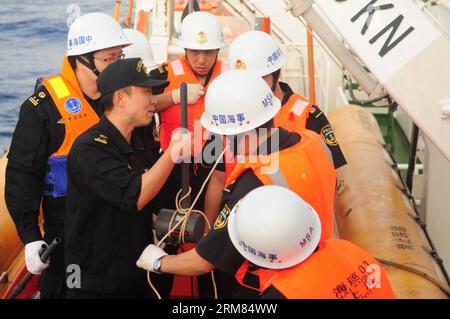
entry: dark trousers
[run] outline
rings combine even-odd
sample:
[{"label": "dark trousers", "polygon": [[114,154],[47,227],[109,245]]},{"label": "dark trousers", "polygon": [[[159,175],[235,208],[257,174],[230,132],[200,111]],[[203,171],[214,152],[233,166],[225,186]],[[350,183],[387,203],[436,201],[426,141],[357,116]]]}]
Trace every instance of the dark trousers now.
[{"label": "dark trousers", "polygon": [[[41,276],[39,281],[41,293],[41,299],[64,299],[66,294],[65,272],[64,255],[64,244],[60,243],[55,249],[50,257],[50,263],[48,268],[44,270]],[[44,239],[47,243],[51,242],[55,236],[46,235]]]}]

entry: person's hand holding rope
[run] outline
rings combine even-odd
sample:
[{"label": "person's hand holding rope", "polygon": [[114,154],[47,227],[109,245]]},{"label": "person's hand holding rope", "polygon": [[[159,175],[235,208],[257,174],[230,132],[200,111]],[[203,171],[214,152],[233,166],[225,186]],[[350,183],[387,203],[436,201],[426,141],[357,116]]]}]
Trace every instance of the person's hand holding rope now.
[{"label": "person's hand holding rope", "polygon": [[[150,286],[158,297],[160,299],[162,299],[159,293],[150,280],[150,272],[159,273],[159,269],[155,269],[155,266],[161,267],[161,263],[157,263],[158,259],[159,261],[168,254],[159,247],[163,244],[166,238],[181,225],[181,228],[179,242],[184,244],[184,238],[185,228],[190,215],[193,213],[198,213],[203,216],[208,226],[208,229],[212,229],[205,214],[198,210],[193,210],[193,209],[211,176],[220,161],[216,161],[216,162],[206,178],[199,192],[191,205],[188,209],[183,209],[181,204],[185,197],[189,196],[191,192],[191,187],[186,195],[180,198],[181,190],[178,193],[176,197],[176,207],[178,212],[184,215],[172,228],[173,220],[169,223],[169,228],[166,234],[156,245],[152,244],[148,245],[144,250],[136,263],[137,267],[147,270],[147,279]],[[216,286],[213,272],[211,272],[216,300],[217,298],[217,288]],[[227,149],[226,146],[218,158],[222,158]],[[172,138],[172,142],[178,138],[175,133]]]}]

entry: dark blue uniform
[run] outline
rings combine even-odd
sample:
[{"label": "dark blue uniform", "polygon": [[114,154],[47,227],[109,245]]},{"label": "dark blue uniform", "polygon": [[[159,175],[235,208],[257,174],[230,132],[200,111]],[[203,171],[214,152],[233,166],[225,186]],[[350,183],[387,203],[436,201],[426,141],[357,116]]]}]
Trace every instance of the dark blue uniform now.
[{"label": "dark blue uniform", "polygon": [[[6,170],[5,187],[5,200],[10,214],[15,224],[19,235],[24,244],[43,239],[38,224],[38,219],[41,202],[44,218],[44,241],[50,243],[56,236],[64,238],[64,230],[65,206],[66,196],[56,198],[44,195],[45,189],[44,177],[47,171],[47,161],[50,156],[59,149],[64,140],[65,134],[65,126],[60,114],[50,95],[43,85],[38,84],[34,94],[22,104],[17,125],[14,132],[8,156],[8,162]],[[50,266],[42,274],[40,282],[41,290],[41,298],[63,298],[65,294],[65,277],[63,245],[59,245],[51,256]],[[85,97],[89,103],[100,116],[102,112],[98,106],[98,102]]]},{"label": "dark blue uniform", "polygon": [[[155,297],[147,282],[146,272],[136,267],[136,261],[146,246],[153,242],[152,227],[152,213],[160,209],[157,198],[138,212],[136,204],[141,190],[141,175],[156,162],[159,145],[153,141],[152,126],[136,128],[133,132],[130,145],[113,124],[104,115],[99,123],[81,135],[76,141],[69,154],[68,161],[68,194],[67,199],[65,243],[66,255],[66,266],[73,265],[79,266],[81,275],[79,288],[68,289],[67,298],[150,298]],[[170,293],[170,275],[152,275],[162,295],[166,296]],[[158,285],[167,278],[169,281]]]}]

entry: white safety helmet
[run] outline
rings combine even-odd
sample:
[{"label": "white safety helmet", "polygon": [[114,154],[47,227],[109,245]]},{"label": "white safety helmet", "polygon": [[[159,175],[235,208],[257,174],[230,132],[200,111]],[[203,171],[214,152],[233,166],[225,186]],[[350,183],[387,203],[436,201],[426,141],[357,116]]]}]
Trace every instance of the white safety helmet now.
[{"label": "white safety helmet", "polygon": [[96,12],[88,13],[77,18],[71,25],[69,29],[67,43],[67,56],[73,56],[80,55],[103,49],[119,46],[126,46],[131,44],[128,40],[121,26],[110,16],[104,13]]},{"label": "white safety helmet", "polygon": [[228,60],[230,69],[245,69],[250,70],[256,73],[260,76],[264,76],[269,74],[282,68],[285,62],[285,57],[280,47],[275,39],[270,35],[265,32],[259,31],[249,31],[238,36],[231,44],[229,48],[229,56]]},{"label": "white safety helmet", "polygon": [[132,44],[129,46],[123,49],[123,53],[125,54],[125,58],[134,58],[141,57],[146,67],[150,69],[154,69],[157,65],[154,59],[152,49],[148,40],[146,36],[142,32],[132,29],[124,29],[125,34],[127,38]]},{"label": "white safety helmet", "polygon": [[223,48],[225,45],[222,28],[216,16],[208,12],[200,11],[196,11],[186,16],[184,20],[182,21],[180,31],[178,37],[178,45],[183,48],[187,49],[202,50],[209,50]]},{"label": "white safety helmet", "polygon": [[256,128],[267,122],[277,114],[281,106],[281,102],[273,93],[265,81],[254,73],[249,71],[241,70],[234,70],[223,73],[216,78],[210,85],[205,96],[205,110],[201,117],[201,124],[209,131],[217,134],[226,135],[234,135],[244,133]]},{"label": "white safety helmet", "polygon": [[319,243],[321,232],[321,225],[319,217],[313,208],[296,194],[287,188],[272,185],[257,188],[246,195],[234,208],[230,214],[228,221],[228,232],[232,242],[241,255],[254,264],[265,268],[278,269],[289,268],[307,259],[315,250]]}]

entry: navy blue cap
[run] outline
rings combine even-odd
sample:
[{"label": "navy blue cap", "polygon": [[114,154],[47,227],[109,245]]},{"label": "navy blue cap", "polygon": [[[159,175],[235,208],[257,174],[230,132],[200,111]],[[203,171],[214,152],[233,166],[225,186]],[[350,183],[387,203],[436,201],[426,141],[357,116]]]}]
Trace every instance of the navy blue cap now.
[{"label": "navy blue cap", "polygon": [[120,89],[131,86],[146,87],[151,87],[153,91],[162,92],[164,88],[170,85],[168,81],[151,78],[149,71],[144,64],[141,58],[130,58],[128,59],[121,59],[114,62],[101,72],[97,79],[97,86],[102,96],[110,94]]}]

